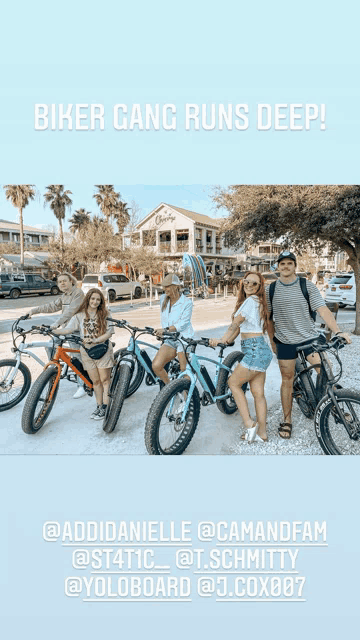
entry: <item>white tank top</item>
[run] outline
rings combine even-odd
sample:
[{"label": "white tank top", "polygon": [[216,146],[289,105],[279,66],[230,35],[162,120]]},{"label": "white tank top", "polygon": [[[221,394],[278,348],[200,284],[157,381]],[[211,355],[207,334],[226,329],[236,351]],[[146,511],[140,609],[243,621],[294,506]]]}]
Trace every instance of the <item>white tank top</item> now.
[{"label": "white tank top", "polygon": [[260,317],[260,303],[257,296],[248,296],[237,311],[234,317],[240,315],[246,319],[240,326],[241,333],[263,333],[263,323]]}]

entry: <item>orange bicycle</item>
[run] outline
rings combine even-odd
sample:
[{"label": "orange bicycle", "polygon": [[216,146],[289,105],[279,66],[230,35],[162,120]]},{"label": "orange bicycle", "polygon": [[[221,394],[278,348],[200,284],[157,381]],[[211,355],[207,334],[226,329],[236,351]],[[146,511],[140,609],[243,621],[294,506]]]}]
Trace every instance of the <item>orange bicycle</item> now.
[{"label": "orange bicycle", "polygon": [[69,357],[69,353],[79,354],[79,350],[68,348],[62,346],[65,341],[71,341],[80,345],[83,341],[78,336],[72,335],[64,337],[55,336],[49,327],[43,325],[39,327],[35,326],[31,328],[42,334],[53,337],[54,343],[55,353],[31,388],[24,405],[22,416],[22,428],[25,433],[30,434],[35,434],[42,428],[48,418],[53,407],[57,396],[60,380],[62,376],[62,370],[64,365],[74,373],[74,376],[79,376],[85,384],[85,390],[89,395],[93,395],[93,387],[91,379],[78,358],[74,357]]}]

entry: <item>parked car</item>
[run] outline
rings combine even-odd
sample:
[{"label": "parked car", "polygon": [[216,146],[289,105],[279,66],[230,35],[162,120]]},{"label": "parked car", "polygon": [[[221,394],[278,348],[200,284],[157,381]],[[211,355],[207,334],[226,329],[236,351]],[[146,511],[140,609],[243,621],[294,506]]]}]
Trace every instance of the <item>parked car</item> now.
[{"label": "parked car", "polygon": [[341,308],[349,305],[354,306],[356,303],[356,290],[354,273],[341,274],[334,276],[326,286],[325,293],[325,302],[337,302]]},{"label": "parked car", "polygon": [[88,274],[84,276],[82,287],[83,292],[86,294],[89,289],[93,288],[97,288],[101,289],[105,296],[108,296],[109,301],[112,302],[116,300],[116,298],[132,294],[134,298],[140,298],[142,294],[143,290],[141,283],[136,281],[130,281],[124,274],[102,273],[99,274]]},{"label": "parked car", "polygon": [[6,273],[4,274],[0,274],[0,296],[8,296],[13,299],[17,299],[24,294],[33,294],[44,295],[48,293],[52,295],[59,295],[59,288],[54,281],[45,279],[41,276],[36,274],[16,274]]}]

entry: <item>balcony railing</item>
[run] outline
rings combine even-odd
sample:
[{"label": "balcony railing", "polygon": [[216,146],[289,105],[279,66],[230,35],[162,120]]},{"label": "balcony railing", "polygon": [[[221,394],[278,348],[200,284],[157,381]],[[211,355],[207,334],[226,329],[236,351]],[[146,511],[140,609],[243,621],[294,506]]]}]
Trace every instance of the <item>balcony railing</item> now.
[{"label": "balcony railing", "polygon": [[189,249],[189,242],[187,241],[178,241],[176,245],[176,251],[187,252]]},{"label": "balcony railing", "polygon": [[162,253],[170,253],[171,251],[171,243],[170,241],[166,241],[164,242],[160,242],[159,245],[159,251]]},{"label": "balcony railing", "polygon": [[206,247],[206,253],[213,253],[213,246],[211,244],[207,244]]}]

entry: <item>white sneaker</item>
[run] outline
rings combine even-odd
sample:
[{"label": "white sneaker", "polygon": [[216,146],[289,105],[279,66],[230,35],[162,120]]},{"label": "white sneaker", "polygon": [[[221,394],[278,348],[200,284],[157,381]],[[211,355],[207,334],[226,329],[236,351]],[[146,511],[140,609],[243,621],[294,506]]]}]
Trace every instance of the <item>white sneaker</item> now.
[{"label": "white sneaker", "polygon": [[86,392],[83,386],[79,386],[73,397],[73,398],[77,399],[82,397],[86,395]]}]

